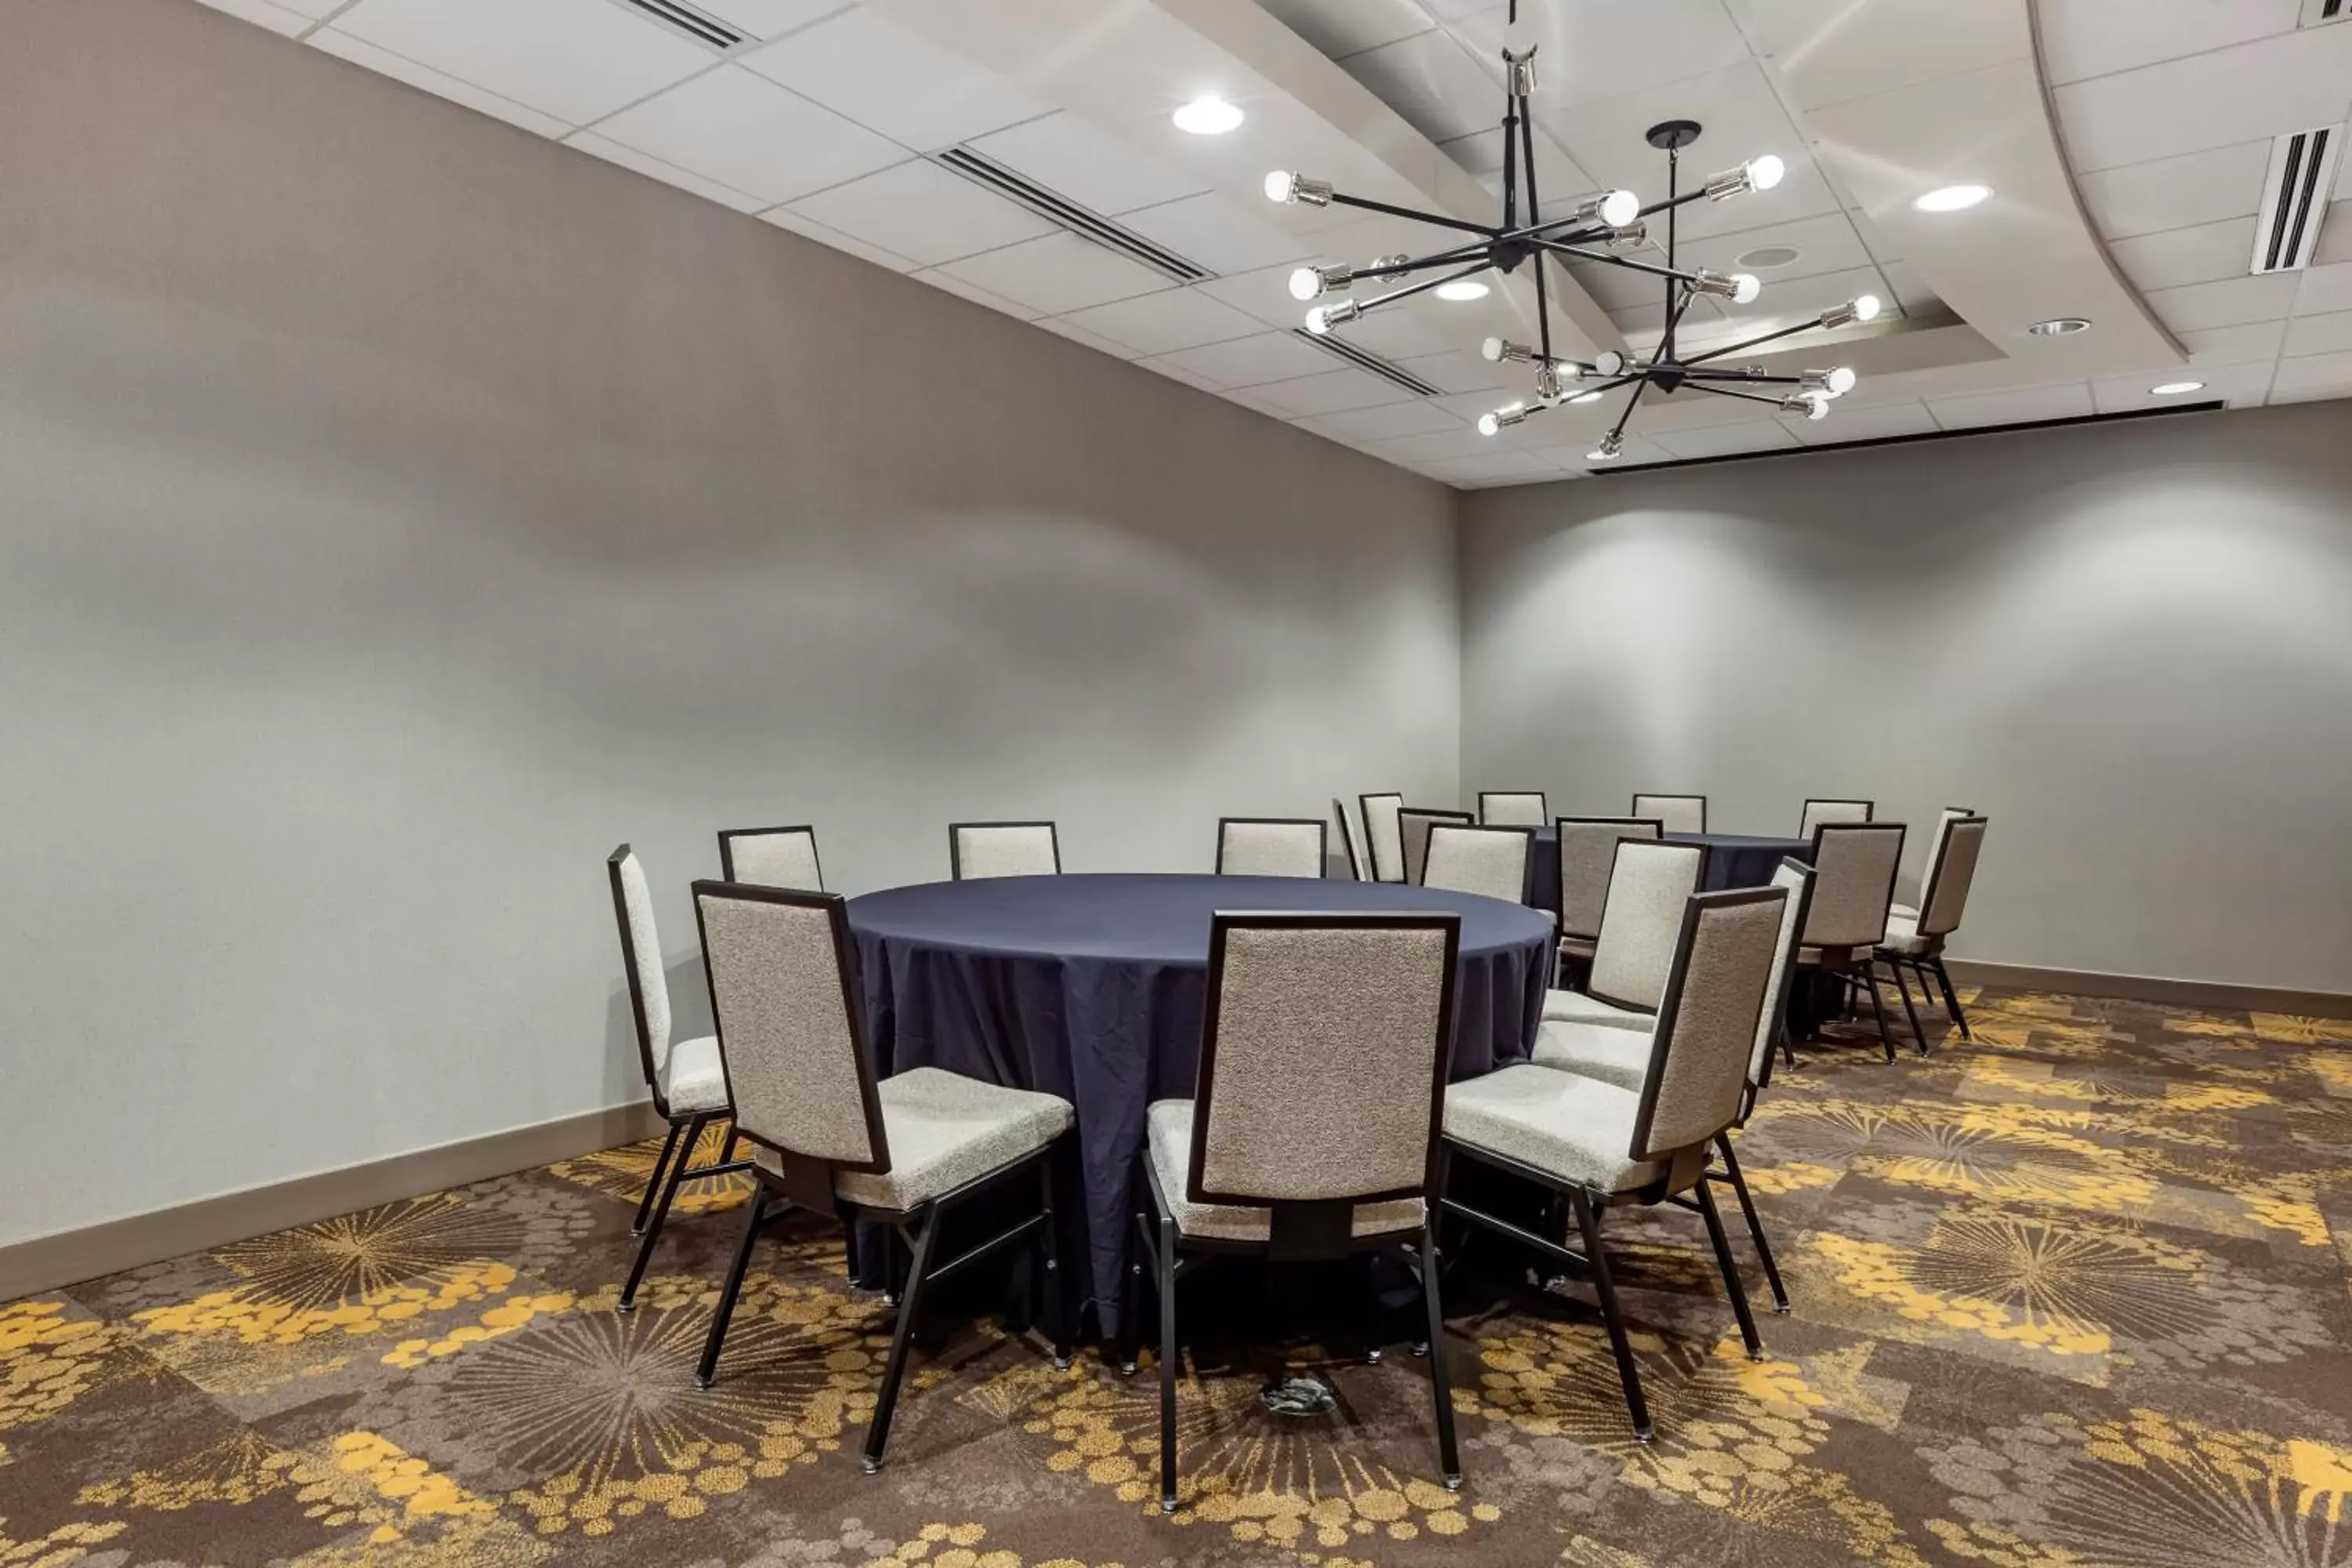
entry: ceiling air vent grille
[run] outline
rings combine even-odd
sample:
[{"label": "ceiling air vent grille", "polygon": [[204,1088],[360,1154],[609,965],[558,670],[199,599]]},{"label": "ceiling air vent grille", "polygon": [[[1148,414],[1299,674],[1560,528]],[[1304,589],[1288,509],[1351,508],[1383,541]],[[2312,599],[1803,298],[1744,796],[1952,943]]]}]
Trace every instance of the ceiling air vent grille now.
[{"label": "ceiling air vent grille", "polygon": [[2352,0],[2304,0],[2299,26],[2308,27],[2342,20],[2352,16]]},{"label": "ceiling air vent grille", "polygon": [[1441,396],[1443,389],[1406,371],[1391,362],[1329,334],[1318,335],[1300,328],[1293,328],[1291,334],[1401,388],[1423,397]]},{"label": "ceiling air vent grille", "polygon": [[2258,217],[2251,270],[2254,274],[2299,269],[2308,265],[2315,247],[2345,130],[2341,124],[2291,133],[2274,140]]},{"label": "ceiling air vent grille", "polygon": [[748,36],[728,24],[680,0],[622,0],[626,5],[667,26],[723,51],[743,43]]},{"label": "ceiling air vent grille", "polygon": [[956,146],[933,155],[935,163],[1024,206],[1088,240],[1181,283],[1196,282],[1217,275],[1194,262],[1024,176],[1018,172],[967,146]]}]

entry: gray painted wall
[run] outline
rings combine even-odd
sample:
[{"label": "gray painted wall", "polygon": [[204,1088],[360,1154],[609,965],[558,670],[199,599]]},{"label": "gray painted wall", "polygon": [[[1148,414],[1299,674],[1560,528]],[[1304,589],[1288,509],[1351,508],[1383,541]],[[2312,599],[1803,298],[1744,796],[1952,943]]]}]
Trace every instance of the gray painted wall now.
[{"label": "gray painted wall", "polygon": [[1947,802],[1990,813],[1988,845],[1956,955],[2024,964],[2352,993],[2352,426],[2341,404],[2314,404],[1672,470],[1475,494],[1463,507],[1464,788],[1549,788],[1556,811],[1622,812],[1633,789],[1707,792],[1716,827],[1792,834],[1806,795],[1874,797],[1884,816],[1925,823]]},{"label": "gray painted wall", "polygon": [[1316,815],[1340,791],[1456,791],[1458,645],[1449,492],[1260,416],[177,0],[10,0],[0,16],[0,1243],[637,1098],[602,858],[624,837],[647,856],[673,959],[693,947],[685,882],[714,872],[717,827],[814,820],[830,879],[847,891],[945,876],[947,820],[1004,814],[1058,816],[1073,868],[1206,868],[1219,812]]}]

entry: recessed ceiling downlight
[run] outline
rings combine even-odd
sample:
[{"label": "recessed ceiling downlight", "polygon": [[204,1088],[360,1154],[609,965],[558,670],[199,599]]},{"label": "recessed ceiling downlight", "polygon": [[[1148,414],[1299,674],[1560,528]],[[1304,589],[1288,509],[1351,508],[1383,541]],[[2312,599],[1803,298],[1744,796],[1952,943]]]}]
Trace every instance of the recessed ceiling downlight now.
[{"label": "recessed ceiling downlight", "polygon": [[1475,300],[1486,297],[1489,291],[1488,285],[1475,279],[1454,279],[1440,285],[1433,291],[1440,300],[1457,302]]},{"label": "recessed ceiling downlight", "polygon": [[1173,111],[1171,119],[1179,129],[1196,135],[1216,135],[1230,132],[1243,123],[1244,116],[1241,109],[1215,96],[1204,96],[1184,104]]},{"label": "recessed ceiling downlight", "polygon": [[2202,390],[2206,384],[2193,379],[2159,384],[2150,388],[2151,395],[2162,396],[2180,395]]},{"label": "recessed ceiling downlight", "polygon": [[1735,265],[1742,269],[1763,270],[1785,267],[1798,260],[1802,253],[1798,247],[1785,245],[1765,245],[1741,253],[1735,259]]},{"label": "recessed ceiling downlight", "polygon": [[2047,338],[2071,336],[2089,330],[2093,323],[2088,319],[2077,317],[2060,317],[2035,322],[2026,329],[2028,335]]},{"label": "recessed ceiling downlight", "polygon": [[1912,204],[1916,211],[1936,214],[1961,211],[1983,203],[1992,194],[1990,187],[1975,184],[1958,184],[1931,190],[1916,198]]}]

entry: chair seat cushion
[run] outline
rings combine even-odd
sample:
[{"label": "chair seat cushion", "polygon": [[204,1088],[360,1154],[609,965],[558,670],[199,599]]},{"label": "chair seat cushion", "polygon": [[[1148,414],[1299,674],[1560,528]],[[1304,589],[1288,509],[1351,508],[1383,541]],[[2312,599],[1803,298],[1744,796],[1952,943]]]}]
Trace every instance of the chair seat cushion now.
[{"label": "chair seat cushion", "polygon": [[[1150,1104],[1147,1119],[1147,1160],[1163,1212],[1174,1220],[1181,1235],[1229,1240],[1266,1241],[1271,1234],[1271,1210],[1263,1207],[1193,1203],[1187,1198],[1195,1102],[1189,1100],[1168,1100]],[[1352,1222],[1353,1235],[1363,1236],[1419,1228],[1425,1219],[1423,1200],[1412,1198],[1356,1205]]]},{"label": "chair seat cushion", "polygon": [[[919,1068],[881,1081],[877,1090],[893,1168],[882,1173],[840,1173],[835,1191],[845,1202],[887,1210],[909,1210],[1045,1149],[1074,1122],[1070,1103],[1050,1094],[997,1086],[940,1068]],[[762,1146],[754,1154],[763,1165],[777,1169],[777,1157]]]},{"label": "chair seat cushion", "polygon": [[1890,914],[1906,917],[1916,922],[1918,911],[1916,906],[1897,902],[1890,905]]},{"label": "chair seat cushion", "polygon": [[1597,1079],[1532,1064],[1518,1064],[1448,1088],[1444,1128],[1448,1140],[1472,1150],[1493,1153],[1599,1192],[1612,1193],[1642,1187],[1665,1173],[1662,1163],[1633,1160],[1628,1153],[1640,1101],[1639,1093]]},{"label": "chair seat cushion", "polygon": [[1890,912],[1885,938],[1878,945],[1881,951],[1909,954],[1926,952],[1928,944],[1917,933],[1916,914],[1905,913],[1898,909]]},{"label": "chair seat cushion", "polygon": [[1645,1030],[1587,1023],[1548,1020],[1539,1025],[1533,1049],[1533,1061],[1538,1066],[1575,1073],[1638,1092],[1645,1080],[1653,1050],[1653,1036]]},{"label": "chair seat cushion", "polygon": [[1573,960],[1589,960],[1593,956],[1597,946],[1597,939],[1570,935],[1559,938],[1559,951],[1562,958]]},{"label": "chair seat cushion", "polygon": [[663,1068],[663,1094],[673,1115],[723,1111],[730,1103],[717,1037],[700,1037],[674,1043]]},{"label": "chair seat cushion", "polygon": [[1577,991],[1554,989],[1545,994],[1542,1015],[1543,1020],[1593,1025],[1649,1034],[1657,1021],[1654,1014],[1619,1006]]}]

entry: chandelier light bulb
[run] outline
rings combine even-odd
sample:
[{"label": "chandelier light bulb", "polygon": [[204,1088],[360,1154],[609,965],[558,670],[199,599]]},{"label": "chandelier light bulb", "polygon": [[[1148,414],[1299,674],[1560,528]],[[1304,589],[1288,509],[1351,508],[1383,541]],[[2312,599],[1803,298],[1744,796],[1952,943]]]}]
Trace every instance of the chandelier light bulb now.
[{"label": "chandelier light bulb", "polygon": [[1827,376],[1827,391],[1832,397],[1841,396],[1852,391],[1857,383],[1857,374],[1850,367],[1840,366],[1832,369]]},{"label": "chandelier light bulb", "polygon": [[1624,355],[1617,351],[1604,350],[1596,356],[1593,362],[1593,371],[1603,377],[1612,377],[1619,374],[1623,371],[1626,363]]},{"label": "chandelier light bulb", "polygon": [[1354,299],[1346,299],[1315,308],[1307,312],[1305,326],[1309,332],[1318,336],[1328,334],[1334,327],[1358,319],[1362,313],[1362,306]]},{"label": "chandelier light bulb", "polygon": [[1273,202],[1286,205],[1300,203],[1318,207],[1328,206],[1332,198],[1333,187],[1327,182],[1314,180],[1286,170],[1268,173],[1264,183],[1265,195]]},{"label": "chandelier light bulb", "polygon": [[1768,191],[1776,187],[1785,176],[1785,163],[1778,155],[1768,153],[1751,161],[1746,167],[1753,190]]},{"label": "chandelier light bulb", "polygon": [[1859,322],[1867,322],[1874,320],[1882,313],[1883,306],[1877,295],[1864,294],[1844,303],[1824,310],[1820,317],[1820,325],[1825,329],[1837,329]]},{"label": "chandelier light bulb", "polygon": [[1739,279],[1734,276],[1702,268],[1697,269],[1689,281],[1688,287],[1697,293],[1727,299],[1736,297],[1739,285]]},{"label": "chandelier light bulb", "polygon": [[1528,412],[1523,404],[1514,403],[1481,416],[1477,423],[1478,431],[1482,436],[1493,437],[1503,427],[1523,424]]},{"label": "chandelier light bulb", "polygon": [[1883,306],[1879,298],[1874,294],[1864,294],[1850,303],[1856,321],[1865,322],[1875,320],[1882,311]]},{"label": "chandelier light bulb", "polygon": [[1612,230],[1603,239],[1603,244],[1612,249],[1628,250],[1639,248],[1648,243],[1648,231],[1646,222],[1637,219]]},{"label": "chandelier light bulb", "polygon": [[1317,298],[1325,289],[1324,275],[1321,268],[1314,267],[1303,267],[1292,271],[1288,280],[1288,289],[1294,299],[1304,301]]},{"label": "chandelier light bulb", "polygon": [[1785,175],[1785,164],[1778,156],[1768,153],[1709,178],[1704,189],[1709,201],[1721,201],[1759,190],[1769,190],[1778,185]]},{"label": "chandelier light bulb", "polygon": [[1805,390],[1790,395],[1782,400],[1781,405],[1784,410],[1803,415],[1809,421],[1817,421],[1826,417],[1828,411],[1828,397],[1818,391]]},{"label": "chandelier light bulb", "polygon": [[1760,296],[1761,281],[1752,274],[1741,273],[1733,275],[1732,279],[1733,288],[1731,297],[1735,303],[1751,303]]},{"label": "chandelier light bulb", "polygon": [[1534,349],[1500,337],[1488,337],[1482,344],[1482,356],[1490,363],[1526,362],[1533,360],[1537,355]]},{"label": "chandelier light bulb", "polygon": [[1178,128],[1191,134],[1202,135],[1224,134],[1237,128],[1244,119],[1244,110],[1220,98],[1211,95],[1196,99],[1182,105],[1172,112],[1171,121]]}]

